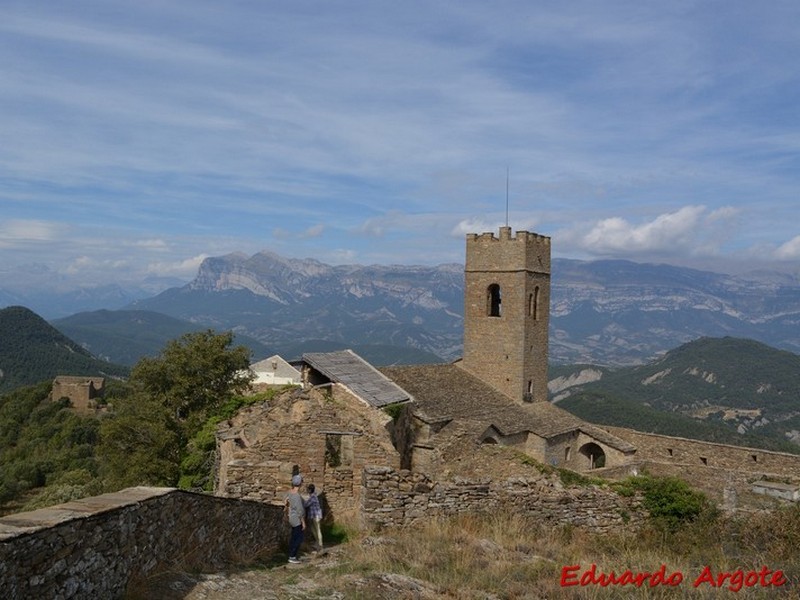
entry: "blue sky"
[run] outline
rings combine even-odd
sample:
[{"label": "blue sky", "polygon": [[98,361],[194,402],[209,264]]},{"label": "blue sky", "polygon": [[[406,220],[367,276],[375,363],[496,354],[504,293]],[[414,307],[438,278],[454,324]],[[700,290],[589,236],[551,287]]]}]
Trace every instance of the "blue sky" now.
[{"label": "blue sky", "polygon": [[552,236],[554,256],[588,259],[615,258],[685,265],[730,272],[754,268],[800,272],[800,3],[794,1],[613,1],[294,2],[175,0],[31,2],[0,1],[0,273],[5,280],[33,270],[59,281],[136,281],[148,276],[192,278],[203,257],[264,250],[331,263],[431,264],[463,261],[464,233],[496,230],[505,221],[506,175],[509,171],[509,225]]}]

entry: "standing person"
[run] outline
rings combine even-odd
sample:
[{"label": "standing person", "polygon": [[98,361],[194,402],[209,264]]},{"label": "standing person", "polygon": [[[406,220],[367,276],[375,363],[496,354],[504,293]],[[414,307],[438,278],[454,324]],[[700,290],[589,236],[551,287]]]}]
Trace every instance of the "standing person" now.
[{"label": "standing person", "polygon": [[315,484],[308,484],[307,489],[309,496],[305,503],[307,520],[310,521],[311,530],[316,542],[318,552],[323,552],[323,542],[320,524],[322,519],[322,511],[320,503],[315,491]]},{"label": "standing person", "polygon": [[301,474],[294,474],[291,481],[292,487],[286,498],[285,508],[291,528],[291,532],[289,544],[289,563],[299,563],[298,552],[303,541],[306,525],[304,500],[299,492],[303,480]]}]

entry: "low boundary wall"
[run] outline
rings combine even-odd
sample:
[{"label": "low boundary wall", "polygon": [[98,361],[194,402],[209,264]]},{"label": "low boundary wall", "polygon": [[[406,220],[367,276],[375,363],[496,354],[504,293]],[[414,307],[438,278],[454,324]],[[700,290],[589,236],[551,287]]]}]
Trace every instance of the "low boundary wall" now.
[{"label": "low boundary wall", "polygon": [[370,527],[386,527],[409,524],[421,519],[479,512],[508,511],[535,517],[541,523],[549,526],[570,525],[598,533],[638,527],[648,516],[638,497],[625,498],[612,491],[592,485],[581,487],[566,487],[549,478],[530,478],[515,477],[500,481],[457,478],[447,481],[434,481],[422,474],[405,470],[398,471],[387,467],[371,467],[363,469],[364,488],[361,505],[361,516],[363,524]]},{"label": "low boundary wall", "polygon": [[0,594],[4,598],[61,598],[68,599],[121,598],[130,584],[169,570],[218,569],[230,564],[244,564],[277,551],[286,535],[282,507],[258,502],[217,497],[167,488],[136,487],[30,512],[13,514],[0,518]]}]

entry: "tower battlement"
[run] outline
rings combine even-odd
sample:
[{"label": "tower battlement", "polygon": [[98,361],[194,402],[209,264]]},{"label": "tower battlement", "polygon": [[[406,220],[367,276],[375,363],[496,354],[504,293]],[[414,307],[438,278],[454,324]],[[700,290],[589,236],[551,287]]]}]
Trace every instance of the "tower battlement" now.
[{"label": "tower battlement", "polygon": [[466,236],[468,242],[477,240],[492,241],[522,241],[526,242],[533,241],[545,241],[549,244],[551,238],[536,233],[523,230],[518,230],[515,236],[512,236],[512,227],[500,227],[499,233],[499,237],[495,237],[494,232],[485,232],[480,234],[474,233],[468,233]]},{"label": "tower battlement", "polygon": [[490,271],[497,272],[526,270],[539,273],[550,273],[550,267],[551,241],[550,237],[527,231],[517,231],[514,236],[510,227],[501,227],[497,238],[492,232],[479,234],[471,233],[466,235],[466,271]]}]

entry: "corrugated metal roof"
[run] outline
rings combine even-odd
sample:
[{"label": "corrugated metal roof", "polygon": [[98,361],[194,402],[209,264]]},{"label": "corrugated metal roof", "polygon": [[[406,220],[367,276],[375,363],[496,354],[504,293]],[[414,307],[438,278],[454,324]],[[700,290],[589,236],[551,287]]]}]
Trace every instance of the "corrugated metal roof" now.
[{"label": "corrugated metal roof", "polygon": [[393,404],[410,401],[410,395],[405,391],[351,350],[302,354],[302,360],[332,381],[344,385],[354,394],[372,406],[378,408]]}]

